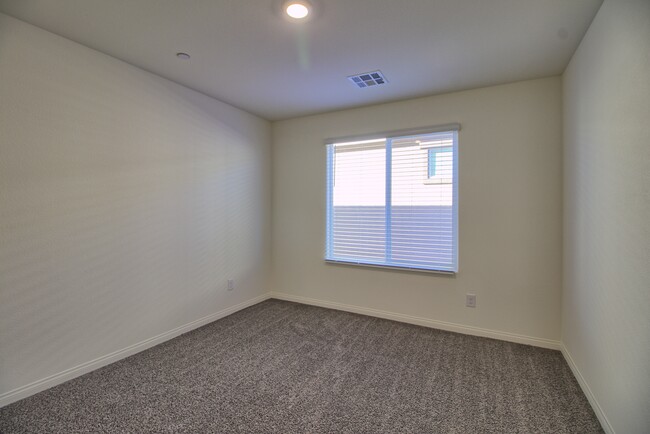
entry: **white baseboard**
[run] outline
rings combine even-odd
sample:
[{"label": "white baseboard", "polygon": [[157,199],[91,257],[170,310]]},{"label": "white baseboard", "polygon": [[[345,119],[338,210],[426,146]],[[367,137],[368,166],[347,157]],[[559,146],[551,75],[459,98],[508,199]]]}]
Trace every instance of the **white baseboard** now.
[{"label": "white baseboard", "polygon": [[586,381],[579,370],[566,346],[561,342],[561,351],[574,376],[577,380],[583,392],[587,398],[603,429],[608,434],[615,434],[615,432],[601,407]]},{"label": "white baseboard", "polygon": [[207,324],[268,299],[271,296],[267,293],[209,315],[145,340],[60,372],[18,388],[11,390],[0,395],[0,407],[2,407],[77,377],[142,351]]},{"label": "white baseboard", "polygon": [[553,340],[522,335],[470,326],[425,318],[369,308],[321,300],[278,292],[271,292],[270,297],[272,298],[344,311],[386,319],[464,334],[491,338],[556,350],[560,350],[560,342]]}]

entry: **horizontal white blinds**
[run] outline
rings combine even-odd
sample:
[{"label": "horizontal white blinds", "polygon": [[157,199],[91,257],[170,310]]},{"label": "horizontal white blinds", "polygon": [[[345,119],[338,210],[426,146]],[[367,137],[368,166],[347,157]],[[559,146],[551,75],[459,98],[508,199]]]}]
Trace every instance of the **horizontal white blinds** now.
[{"label": "horizontal white blinds", "polygon": [[443,271],[456,271],[456,205],[454,199],[454,159],[456,147],[456,131],[448,131],[404,137],[340,143],[328,145],[327,190],[327,233],[326,260]]}]

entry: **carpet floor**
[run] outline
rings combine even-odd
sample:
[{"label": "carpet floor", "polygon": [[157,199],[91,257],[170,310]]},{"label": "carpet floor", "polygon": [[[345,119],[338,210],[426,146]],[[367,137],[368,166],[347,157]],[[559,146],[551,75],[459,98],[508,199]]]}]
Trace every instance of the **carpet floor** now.
[{"label": "carpet floor", "polygon": [[138,433],[143,432],[252,433],[601,433],[601,427],[562,355],[557,351],[437,330],[338,311],[270,299],[140,353],[0,409],[0,433]]}]

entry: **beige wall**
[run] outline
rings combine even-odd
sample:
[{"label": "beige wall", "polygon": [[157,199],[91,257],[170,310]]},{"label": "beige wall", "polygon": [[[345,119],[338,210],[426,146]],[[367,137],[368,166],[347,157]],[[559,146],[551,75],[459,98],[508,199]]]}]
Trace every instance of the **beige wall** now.
[{"label": "beige wall", "polygon": [[[270,234],[270,123],[102,54],[19,21],[0,14],[0,395],[178,327],[266,292]],[[237,280],[234,292],[225,291],[228,278]]]},{"label": "beige wall", "polygon": [[592,404],[606,416],[605,427],[621,434],[650,432],[650,5],[648,1],[606,0],[587,33],[564,74],[564,253],[563,342],[592,396]]},{"label": "beige wall", "polygon": [[[291,295],[396,313],[554,341],[560,339],[561,241],[561,80],[554,77],[294,119],[273,123],[273,287],[275,291]],[[460,186],[459,217],[459,274],[454,278],[441,275],[391,271],[327,264],[323,262],[325,227],[325,138],[444,124],[458,121],[463,129],[459,132]],[[478,307],[474,309],[464,307],[467,292],[476,293]]]}]

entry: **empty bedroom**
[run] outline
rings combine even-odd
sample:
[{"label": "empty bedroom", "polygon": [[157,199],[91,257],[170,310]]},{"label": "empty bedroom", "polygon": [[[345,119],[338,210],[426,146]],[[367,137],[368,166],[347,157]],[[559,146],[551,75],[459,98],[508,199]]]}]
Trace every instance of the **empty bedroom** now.
[{"label": "empty bedroom", "polygon": [[451,433],[650,434],[650,0],[0,0],[0,433]]}]

